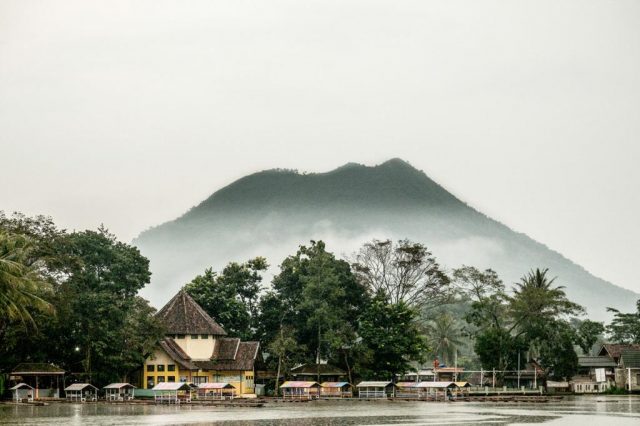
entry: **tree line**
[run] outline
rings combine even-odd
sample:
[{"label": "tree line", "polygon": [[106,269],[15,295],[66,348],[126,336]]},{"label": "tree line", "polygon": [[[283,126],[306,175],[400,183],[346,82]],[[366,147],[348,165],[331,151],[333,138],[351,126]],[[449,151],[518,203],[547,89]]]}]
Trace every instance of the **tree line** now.
[{"label": "tree line", "polygon": [[[311,241],[283,260],[270,283],[262,282],[269,265],[264,257],[230,263],[219,272],[209,268],[185,285],[185,289],[232,336],[261,341],[261,367],[276,372],[277,378],[287,374],[295,365],[328,362],[345,370],[351,382],[359,378],[391,379],[439,356],[443,364],[457,362],[467,368],[496,369],[499,373],[517,368],[517,361],[538,360],[549,377],[567,379],[577,372],[577,353],[588,353],[597,342],[606,338],[618,343],[640,343],[640,301],[636,313],[624,313],[611,309],[614,318],[609,325],[584,319],[584,309],[569,299],[547,269],[536,269],[524,274],[520,281],[508,289],[495,271],[466,266],[446,272],[424,244],[408,241],[373,240],[363,245],[350,259],[341,259],[328,250],[324,241]],[[102,226],[96,231],[69,232],[58,228],[49,217],[0,214],[0,372],[7,374],[19,362],[51,362],[99,385],[129,379],[165,332],[155,317],[155,309],[137,294],[150,280],[149,261],[133,246],[120,242]]]}]

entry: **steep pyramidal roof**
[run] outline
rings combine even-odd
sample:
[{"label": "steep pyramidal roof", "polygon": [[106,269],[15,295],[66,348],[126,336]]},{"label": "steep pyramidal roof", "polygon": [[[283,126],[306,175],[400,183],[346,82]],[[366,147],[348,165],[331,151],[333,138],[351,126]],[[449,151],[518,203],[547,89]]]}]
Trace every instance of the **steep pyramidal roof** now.
[{"label": "steep pyramidal roof", "polygon": [[156,314],[163,322],[167,328],[167,334],[209,334],[219,336],[227,335],[225,330],[203,310],[197,302],[185,291],[182,289]]}]

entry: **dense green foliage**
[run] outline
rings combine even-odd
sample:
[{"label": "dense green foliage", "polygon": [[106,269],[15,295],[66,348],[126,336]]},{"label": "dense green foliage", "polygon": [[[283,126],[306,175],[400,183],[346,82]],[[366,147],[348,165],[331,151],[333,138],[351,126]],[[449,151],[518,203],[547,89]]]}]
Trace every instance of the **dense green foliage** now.
[{"label": "dense green foliage", "polygon": [[608,310],[614,313],[614,318],[607,328],[608,331],[614,341],[622,343],[640,343],[640,300],[638,300],[636,304],[636,312],[627,313],[623,313],[616,309],[608,308]]},{"label": "dense green foliage", "polygon": [[[613,309],[615,319],[606,327],[600,322],[576,319],[585,311],[570,299],[545,269],[531,270],[509,292],[496,272],[467,266],[454,270],[450,277],[439,267],[434,256],[423,245],[406,240],[396,242],[374,240],[364,245],[351,263],[335,256],[322,241],[312,241],[282,261],[270,287],[262,285],[262,274],[268,269],[266,258],[257,257],[243,263],[231,262],[218,274],[210,268],[184,286],[194,299],[232,335],[261,342],[264,367],[285,375],[297,364],[327,362],[344,369],[352,382],[355,378],[393,379],[439,355],[443,363],[496,369],[500,374],[533,360],[541,365],[549,379],[568,379],[577,372],[577,347],[587,355],[607,331],[612,342],[636,343],[640,341],[640,300],[637,313],[622,313]],[[5,373],[20,362],[52,362],[79,377],[97,385],[129,379],[164,333],[152,307],[137,294],[150,281],[149,262],[135,247],[118,241],[102,226],[97,231],[68,232],[58,229],[48,217],[0,216],[0,371]]]},{"label": "dense green foliage", "polygon": [[365,288],[357,282],[347,262],[336,258],[333,254],[326,251],[325,243],[312,241],[309,246],[301,246],[296,254],[286,258],[280,266],[280,273],[273,279],[273,289],[264,298],[261,305],[262,319],[262,340],[271,342],[283,329],[293,331],[296,340],[304,350],[298,352],[298,362],[314,363],[318,360],[330,360],[350,370],[350,348],[353,344],[358,327],[357,318],[367,305],[368,299]]},{"label": "dense green foliage", "polygon": [[494,271],[490,270],[482,272],[472,267],[464,267],[453,272],[461,292],[471,300],[471,310],[467,316],[467,322],[475,327],[475,350],[484,368],[497,368],[500,372],[517,368],[518,355],[539,360],[549,377],[562,378],[570,378],[577,370],[577,355],[573,346],[577,339],[575,331],[567,321],[570,316],[582,313],[582,307],[568,300],[562,288],[553,285],[554,280],[547,277],[548,271],[538,269],[527,274],[514,287],[511,295],[507,294],[503,284]]},{"label": "dense green foliage", "polygon": [[76,375],[99,385],[122,380],[139,368],[145,356],[164,332],[154,316],[155,310],[136,294],[149,282],[148,260],[141,256],[137,248],[118,241],[103,227],[97,230],[70,233],[57,229],[50,219],[41,217],[28,218],[18,214],[10,218],[0,214],[0,231],[11,238],[30,240],[29,254],[22,260],[22,265],[33,275],[30,292],[36,297],[25,300],[18,297],[14,299],[36,309],[27,323],[22,317],[9,317],[3,321],[0,337],[3,343],[0,347],[0,370],[7,372],[20,362],[51,362]]},{"label": "dense green foliage", "polygon": [[[603,323],[589,320],[581,320],[574,318],[570,321],[575,331],[575,335],[576,343],[585,355],[589,355],[593,349],[594,345],[603,339],[603,335],[605,331],[605,327]],[[616,341],[620,341],[617,338]]]},{"label": "dense green foliage", "polygon": [[455,362],[457,358],[458,352],[464,344],[462,331],[454,316],[447,312],[443,312],[430,321],[427,326],[427,336],[432,345],[431,349],[434,354],[441,357],[439,362],[449,365]]},{"label": "dense green foliage", "polygon": [[258,306],[262,277],[260,273],[266,270],[268,266],[264,258],[259,257],[241,264],[234,262],[227,265],[219,276],[210,268],[206,269],[203,275],[197,275],[184,289],[229,333],[234,336],[240,337],[245,340],[255,339],[258,326]]},{"label": "dense green foliage", "polygon": [[411,361],[424,362],[428,346],[426,338],[421,334],[415,321],[415,312],[403,302],[389,303],[389,298],[383,291],[379,291],[373,298],[369,306],[363,313],[360,319],[360,327],[359,332],[366,349],[366,355],[359,360],[360,373],[366,377],[374,377],[392,379],[398,374],[402,374],[409,371]]},{"label": "dense green foliage", "polygon": [[10,322],[19,322],[25,325],[35,326],[35,322],[31,313],[32,310],[41,311],[47,311],[52,309],[51,305],[42,298],[49,289],[47,284],[42,278],[38,270],[38,259],[32,255],[33,245],[30,238],[24,235],[10,233],[0,228],[0,337]]}]

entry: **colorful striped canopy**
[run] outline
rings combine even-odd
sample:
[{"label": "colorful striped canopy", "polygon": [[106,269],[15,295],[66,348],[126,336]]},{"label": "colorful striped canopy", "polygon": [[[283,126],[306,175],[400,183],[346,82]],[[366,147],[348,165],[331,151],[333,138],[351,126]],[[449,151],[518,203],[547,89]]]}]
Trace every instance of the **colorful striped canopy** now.
[{"label": "colorful striped canopy", "polygon": [[314,387],[320,385],[316,382],[312,381],[286,381],[279,387],[282,388],[309,388]]}]

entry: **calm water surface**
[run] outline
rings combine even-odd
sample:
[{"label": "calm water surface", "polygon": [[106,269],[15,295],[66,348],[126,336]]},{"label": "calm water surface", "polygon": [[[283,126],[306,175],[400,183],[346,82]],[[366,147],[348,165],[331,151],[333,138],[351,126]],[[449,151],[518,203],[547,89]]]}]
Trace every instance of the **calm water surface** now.
[{"label": "calm water surface", "polygon": [[53,404],[45,407],[0,405],[0,425],[61,425],[195,425],[199,424],[276,426],[291,425],[313,426],[322,425],[413,425],[456,424],[511,425],[541,423],[552,425],[569,425],[580,424],[588,426],[611,425],[640,425],[640,396],[585,396],[581,397],[568,397],[562,400],[546,403],[490,403],[468,402],[438,403],[391,401],[364,402],[356,401],[318,401],[306,403],[271,404],[260,408],[184,406],[180,407],[128,405],[86,404]]}]

